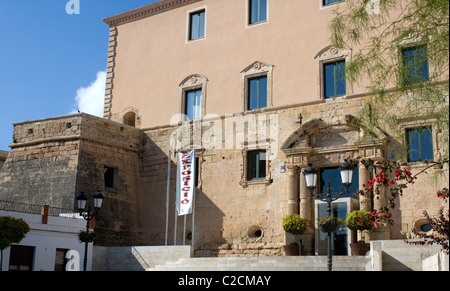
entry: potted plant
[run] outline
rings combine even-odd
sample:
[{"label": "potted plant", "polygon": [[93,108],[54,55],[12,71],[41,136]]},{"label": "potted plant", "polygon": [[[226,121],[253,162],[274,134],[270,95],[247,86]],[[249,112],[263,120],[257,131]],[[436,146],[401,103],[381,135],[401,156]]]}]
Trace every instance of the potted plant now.
[{"label": "potted plant", "polygon": [[369,211],[363,210],[356,210],[349,213],[345,221],[347,227],[351,230],[361,231],[360,239],[362,239],[355,243],[350,243],[350,247],[351,249],[352,255],[365,255],[370,249],[370,244],[365,242],[365,236],[366,232],[371,230],[374,226],[374,219],[372,215]]},{"label": "potted plant", "polygon": [[[282,222],[282,226],[285,231],[294,235],[300,235],[304,233],[306,229],[307,225],[306,224],[306,220],[299,215],[297,214],[290,214],[285,217]],[[289,245],[287,245],[283,246],[285,252],[287,256],[298,256],[300,252],[299,249],[299,245],[295,242],[294,242]]]},{"label": "potted plant", "polygon": [[344,226],[344,222],[341,218],[336,218],[332,215],[330,216],[322,217],[317,220],[317,222],[319,230],[325,233],[338,231],[340,227]]}]

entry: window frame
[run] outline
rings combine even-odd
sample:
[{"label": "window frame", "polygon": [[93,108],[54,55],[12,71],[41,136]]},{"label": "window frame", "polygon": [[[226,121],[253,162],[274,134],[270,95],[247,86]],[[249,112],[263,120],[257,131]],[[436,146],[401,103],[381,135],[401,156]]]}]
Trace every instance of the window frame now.
[{"label": "window frame", "polygon": [[[273,84],[272,86],[273,74],[273,66],[259,61],[255,61],[250,65],[245,68],[241,73],[242,83],[242,94],[241,92],[242,108],[243,112],[250,111],[254,111],[263,110],[266,108],[270,108],[273,106],[272,101],[272,90]],[[249,109],[249,79],[252,79],[260,77],[264,77],[264,75],[267,79],[267,96],[266,107],[257,109],[252,109],[254,110]]]},{"label": "window frame", "polygon": [[[399,54],[400,72],[399,77],[400,75],[400,82],[404,85],[408,86],[412,86],[426,83],[430,81],[430,66],[428,54],[428,47],[426,43],[412,43],[414,44],[404,45],[399,47]],[[426,61],[426,72],[426,77],[423,81],[418,79],[413,79],[408,81],[409,74],[407,75],[411,68],[409,70],[405,61],[407,57],[404,52],[408,50],[413,50],[420,49],[425,47]],[[416,69],[415,65],[413,69]]]},{"label": "window frame", "polygon": [[[421,141],[422,135],[422,130],[427,129],[431,130],[430,131],[431,144],[431,151],[432,157],[431,161],[434,161],[435,157],[435,139],[433,127],[431,124],[425,124],[421,125],[418,125],[405,127],[403,130],[404,134],[404,142],[406,149],[406,159],[408,163],[424,163],[426,159],[423,158],[423,149],[422,151],[423,146]],[[411,141],[409,137],[409,132],[412,131],[420,131],[419,140],[419,159],[417,160],[411,160],[410,157],[410,152],[411,150],[410,145]],[[427,145],[427,147],[430,146],[430,145]],[[412,149],[415,150],[417,149]]]},{"label": "window frame", "polygon": [[[189,121],[194,120],[198,120],[202,119],[202,111],[203,95],[203,91],[201,87],[199,87],[190,89],[184,91],[184,115],[188,118],[187,120]],[[193,114],[192,119],[188,114],[188,102],[189,94],[194,92],[195,93],[193,102],[193,106],[192,111]],[[197,93],[200,92],[200,106],[196,105],[197,97]],[[197,112],[201,116],[195,116]],[[200,107],[201,108],[196,108],[196,107]]]},{"label": "window frame", "polygon": [[[206,39],[207,33],[207,10],[206,5],[205,7],[201,7],[193,10],[187,11],[187,43],[193,42],[201,40]],[[193,16],[198,15],[203,13],[204,14],[203,27],[203,35],[195,38],[194,39],[192,33],[193,31]],[[198,28],[202,27],[200,26],[200,24]]]},{"label": "window frame", "polygon": [[263,20],[261,20],[261,2],[262,0],[255,0],[257,1],[258,1],[258,8],[259,6],[258,13],[258,19],[256,22],[252,22],[252,16],[253,16],[252,12],[253,3],[252,3],[254,0],[247,0],[247,26],[249,27],[254,26],[260,24],[267,23],[269,19],[269,1],[271,0],[264,0],[265,1],[266,1],[265,15],[265,19]]},{"label": "window frame", "polygon": [[[272,182],[271,173],[270,168],[271,170],[271,150],[270,139],[252,140],[254,139],[250,138],[242,144],[243,148],[242,150],[241,179],[239,183],[244,188],[249,186],[256,185],[270,185]],[[249,180],[249,160],[248,160],[250,152],[254,152],[256,151],[262,152],[264,151],[266,156],[265,165],[265,176],[254,179]]]},{"label": "window frame", "polygon": [[[246,106],[249,111],[254,110],[259,110],[269,107],[267,106],[268,102],[268,78],[267,74],[263,74],[261,75],[248,77],[247,80],[247,106]],[[251,83],[253,81],[257,81],[256,96],[256,104],[257,104],[255,108],[251,108],[252,99],[252,95],[253,91]],[[261,95],[261,80],[262,80],[265,79],[265,96],[263,97],[265,100],[265,106],[263,107],[262,108],[260,104],[262,100]]]},{"label": "window frame", "polygon": [[183,79],[179,85],[180,91],[180,96],[179,109],[180,117],[177,122],[182,122],[192,121],[186,119],[186,104],[187,92],[195,90],[202,90],[201,109],[201,116],[197,120],[201,119],[205,116],[206,112],[207,88],[207,84],[208,80],[206,77],[199,74],[192,74]]},{"label": "window frame", "polygon": [[[336,59],[322,62],[321,67],[322,91],[322,98],[326,100],[327,99],[332,99],[342,97],[347,95],[347,81],[345,77],[346,58],[341,58],[340,59]],[[335,64],[333,78],[334,93],[335,95],[327,97],[326,94],[327,94],[327,90],[326,89],[327,85],[326,71],[325,67],[332,64]],[[337,94],[338,82],[336,75],[337,63],[343,63],[344,65],[344,86],[345,92],[342,94]]]},{"label": "window frame", "polygon": [[[246,178],[248,182],[251,181],[256,181],[265,179],[267,175],[267,151],[265,150],[250,150],[248,151],[247,152],[247,169]],[[251,164],[251,157],[255,154],[256,158],[255,161],[255,165]],[[264,161],[264,173],[260,173],[261,167],[261,162]],[[250,177],[250,173],[253,172],[252,168],[250,167],[254,167],[255,175],[255,177]],[[261,159],[261,154],[264,154],[266,157],[266,159]]]},{"label": "window frame", "polygon": [[[337,97],[331,98],[325,98],[325,90],[324,69],[324,65],[330,63],[341,61],[345,61],[345,64],[350,63],[352,58],[352,49],[345,47],[340,49],[336,48],[331,45],[328,45],[319,51],[314,58],[316,61],[317,71],[316,69],[317,83],[317,95],[319,100],[326,100],[330,99],[332,100]],[[343,98],[349,95],[353,94],[353,84],[351,80],[345,79],[345,86],[346,94],[338,97]]]}]

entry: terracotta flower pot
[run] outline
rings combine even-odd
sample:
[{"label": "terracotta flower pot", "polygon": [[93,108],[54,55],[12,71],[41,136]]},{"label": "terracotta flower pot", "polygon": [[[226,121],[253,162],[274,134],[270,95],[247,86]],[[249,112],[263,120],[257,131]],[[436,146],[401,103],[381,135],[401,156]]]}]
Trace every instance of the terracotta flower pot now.
[{"label": "terracotta flower pot", "polygon": [[350,243],[351,252],[353,256],[365,256],[370,249],[370,244],[366,243]]},{"label": "terracotta flower pot", "polygon": [[284,245],[283,248],[285,252],[286,256],[299,256],[299,246],[297,245]]}]

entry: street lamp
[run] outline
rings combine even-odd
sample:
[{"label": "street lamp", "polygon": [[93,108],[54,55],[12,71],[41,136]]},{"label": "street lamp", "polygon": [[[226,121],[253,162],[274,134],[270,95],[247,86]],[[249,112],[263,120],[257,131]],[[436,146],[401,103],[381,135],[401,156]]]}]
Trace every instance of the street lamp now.
[{"label": "street lamp", "polygon": [[[76,197],[77,201],[77,206],[80,214],[86,221],[86,232],[89,233],[90,221],[97,216],[102,204],[104,197],[98,190],[97,193],[92,196],[94,204],[94,212],[91,212],[90,207],[89,198],[82,192]],[[87,267],[87,259],[88,245],[88,241],[85,241],[85,249],[83,266],[83,270],[86,271]],[[87,210],[85,211],[87,204]]]},{"label": "street lamp", "polygon": [[[331,215],[332,211],[331,203],[336,200],[340,198],[343,194],[347,194],[352,181],[354,166],[349,163],[346,159],[338,169],[340,172],[342,183],[346,191],[339,193],[331,193],[330,182],[329,180],[327,184],[328,188],[327,193],[320,193],[314,194],[314,189],[316,188],[317,178],[317,170],[311,166],[313,165],[308,163],[308,167],[303,171],[305,177],[306,185],[310,192],[310,197],[311,199],[315,196],[322,201],[327,203],[327,207],[328,217],[332,216]],[[331,231],[327,231],[327,240],[328,244],[327,248],[328,266],[328,271],[332,270],[331,238]]]}]

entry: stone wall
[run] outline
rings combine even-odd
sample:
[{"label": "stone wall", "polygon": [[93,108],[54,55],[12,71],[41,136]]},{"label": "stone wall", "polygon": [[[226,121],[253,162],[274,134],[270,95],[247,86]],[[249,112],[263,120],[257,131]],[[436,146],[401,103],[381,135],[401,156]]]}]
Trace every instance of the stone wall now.
[{"label": "stone wall", "polygon": [[8,153],[9,152],[4,151],[0,151],[0,172],[6,160]]},{"label": "stone wall", "polygon": [[[96,243],[108,245],[138,244],[140,235],[138,192],[140,165],[139,149],[141,141],[141,133],[137,129],[86,114],[71,115],[38,120],[15,123],[11,151],[0,174],[0,200],[22,202],[76,210],[76,197],[81,191],[90,196],[100,190],[105,197],[105,201],[97,219],[97,229],[100,235]],[[105,184],[105,166],[114,168],[114,186],[109,188]]]},{"label": "stone wall", "polygon": [[[325,127],[317,129],[319,133],[312,138],[311,146],[327,153],[319,157],[312,155],[312,159],[320,166],[336,166],[343,162],[345,152],[342,148],[351,149],[350,154],[355,156],[360,153],[354,145],[359,136],[359,130],[350,132],[345,125],[345,114],[356,114],[362,104],[361,97],[342,100],[330,100],[301,105],[261,110],[243,115],[237,114],[206,119],[201,123],[192,122],[173,126],[163,126],[151,129],[143,129],[145,140],[143,150],[141,181],[141,203],[148,206],[155,211],[142,212],[142,220],[153,222],[144,226],[144,233],[150,244],[163,244],[165,232],[165,212],[168,154],[172,150],[171,169],[169,229],[169,244],[173,244],[174,222],[174,205],[176,181],[176,158],[174,146],[183,150],[196,147],[199,160],[199,174],[195,205],[195,242],[196,256],[282,255],[282,245],[290,242],[290,237],[281,229],[281,222],[284,216],[290,213],[290,203],[294,203],[293,211],[298,213],[301,208],[299,196],[300,186],[298,182],[294,189],[295,200],[290,200],[288,193],[290,185],[288,174],[281,164],[307,164],[296,156],[287,157],[281,146],[300,126],[300,116],[303,123],[316,118],[322,120],[323,124],[337,126],[331,132]],[[246,151],[253,149],[269,149],[271,155],[268,162],[266,179],[259,181],[246,181]],[[177,243],[181,243],[183,238],[183,217],[177,219]],[[310,227],[314,228],[313,213],[300,213],[310,217]],[[191,215],[187,219],[187,234],[191,231]],[[374,158],[383,153],[373,151],[367,154]],[[313,241],[308,241],[309,250],[313,250]],[[296,172],[294,180],[301,178],[300,172]],[[340,142],[338,151],[332,143]],[[314,231],[310,229],[310,239]],[[336,136],[340,136],[341,140],[337,141]],[[311,206],[308,211],[315,211]]]},{"label": "stone wall", "polygon": [[[97,243],[101,245],[135,245],[140,243],[140,222],[139,218],[140,208],[138,201],[140,169],[140,152],[141,136],[140,131],[132,127],[108,121],[100,118],[87,115],[83,115],[83,128],[80,138],[80,150],[78,158],[77,181],[76,193],[83,192],[91,195],[100,190],[105,197],[104,203],[97,220],[97,226],[101,231]],[[114,168],[113,185],[107,186],[105,182],[105,167]]]},{"label": "stone wall", "polygon": [[11,146],[11,150],[0,174],[0,199],[41,205],[45,204],[55,207],[70,209],[74,207],[79,148],[79,136],[81,129],[80,117],[75,116],[70,116],[63,118],[52,118],[14,124],[13,142]]},{"label": "stone wall", "polygon": [[[302,238],[306,254],[313,254],[315,225],[314,205],[305,186],[302,171],[310,161],[318,168],[338,166],[346,158],[360,157],[381,160],[386,158],[392,141],[400,143],[387,134],[378,138],[364,136],[364,132],[350,117],[357,114],[363,103],[363,97],[354,96],[344,98],[273,108],[226,116],[210,116],[202,121],[140,129],[85,114],[78,114],[18,123],[14,124],[14,141],[0,177],[0,200],[42,204],[64,208],[74,208],[75,196],[82,191],[91,196],[99,189],[106,198],[95,225],[100,235],[97,244],[106,246],[123,245],[163,245],[165,241],[168,156],[171,150],[168,237],[168,245],[183,244],[183,234],[187,244],[192,244],[192,215],[186,216],[186,234],[184,234],[184,217],[177,217],[177,241],[174,243],[176,174],[176,149],[197,148],[198,168],[198,186],[196,190],[194,242],[197,256],[228,256],[283,255],[282,246],[294,240],[282,230],[281,221],[287,214],[298,213],[307,219],[308,231]],[[393,227],[379,230],[371,238],[405,238],[418,219],[423,218],[423,209],[435,215],[441,206],[435,196],[435,190],[447,185],[445,181],[439,180],[434,184],[430,177],[423,175],[413,187],[409,188],[394,212],[395,223]],[[266,162],[266,177],[255,181],[247,181],[247,152],[254,149],[265,149],[269,158]],[[361,208],[381,207],[383,202],[366,198],[361,201]],[[112,185],[105,185],[105,170],[113,168]],[[359,185],[366,182],[370,174],[360,167]],[[424,164],[409,165],[417,172],[425,168]]]}]

